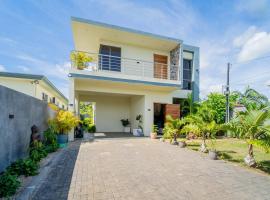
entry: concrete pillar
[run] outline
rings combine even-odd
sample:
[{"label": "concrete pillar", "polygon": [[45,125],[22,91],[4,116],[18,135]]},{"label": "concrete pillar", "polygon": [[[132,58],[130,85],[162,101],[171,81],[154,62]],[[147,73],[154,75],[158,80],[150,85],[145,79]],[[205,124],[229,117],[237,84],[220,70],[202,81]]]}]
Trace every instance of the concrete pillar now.
[{"label": "concrete pillar", "polygon": [[151,98],[151,96],[147,95],[145,95],[144,100],[144,116],[143,121],[144,131],[144,135],[146,136],[150,136],[151,129],[153,124],[153,117],[154,113],[153,113],[154,111],[153,102]]},{"label": "concrete pillar", "polygon": [[[74,79],[71,77],[69,77],[69,102],[68,109],[69,111],[74,113],[74,115],[76,111],[75,110],[75,86]],[[69,141],[74,141],[74,129],[73,129],[69,132],[68,137]]]}]

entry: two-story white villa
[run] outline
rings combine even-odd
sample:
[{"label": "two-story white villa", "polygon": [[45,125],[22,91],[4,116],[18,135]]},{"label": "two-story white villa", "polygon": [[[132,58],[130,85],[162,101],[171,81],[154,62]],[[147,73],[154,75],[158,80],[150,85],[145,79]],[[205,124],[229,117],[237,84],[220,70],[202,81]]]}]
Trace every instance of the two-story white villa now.
[{"label": "two-story white villa", "polygon": [[199,48],[184,44],[182,40],[117,26],[79,18],[72,17],[72,28],[75,47],[75,52],[83,52],[93,59],[85,69],[81,70],[73,63],[69,73],[70,88],[69,91],[69,109],[78,114],[79,111],[78,106],[80,101],[91,102],[95,102],[96,108],[95,119],[98,132],[122,132],[123,128],[120,120],[129,118],[131,124],[131,128],[137,128],[138,124],[135,117],[142,114],[142,122],[144,135],[150,135],[151,128],[154,123],[162,128],[164,124],[165,116],[169,114],[175,117],[179,117],[179,99],[187,98],[187,94],[193,90],[194,101],[199,99]]}]

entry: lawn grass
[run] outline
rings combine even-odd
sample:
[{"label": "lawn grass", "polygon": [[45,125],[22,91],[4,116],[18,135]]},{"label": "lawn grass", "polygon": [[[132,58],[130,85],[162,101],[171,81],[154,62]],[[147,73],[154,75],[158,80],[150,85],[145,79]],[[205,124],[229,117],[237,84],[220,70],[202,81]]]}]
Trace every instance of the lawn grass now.
[{"label": "lawn grass", "polygon": [[[248,149],[247,143],[243,140],[232,138],[224,139],[217,139],[216,142],[216,148],[218,152],[219,156],[218,155],[219,159],[226,160],[231,162],[238,163],[241,165],[245,166],[244,160],[243,160],[246,155],[247,155]],[[270,174],[270,153],[268,154],[263,151],[263,150],[256,147],[254,147],[254,156],[257,163],[257,165],[256,169],[260,170],[269,174]],[[187,148],[198,151],[199,148],[201,143],[201,140],[188,140],[186,141],[187,145]],[[205,142],[209,145],[210,141],[208,140]]]}]

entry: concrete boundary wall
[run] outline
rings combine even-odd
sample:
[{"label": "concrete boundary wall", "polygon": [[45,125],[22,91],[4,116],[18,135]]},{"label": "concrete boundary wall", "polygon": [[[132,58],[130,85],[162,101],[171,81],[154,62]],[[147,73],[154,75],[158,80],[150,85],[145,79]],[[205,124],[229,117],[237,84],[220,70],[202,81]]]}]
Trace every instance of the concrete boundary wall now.
[{"label": "concrete boundary wall", "polygon": [[31,128],[34,124],[37,126],[41,135],[42,135],[43,131],[47,129],[47,121],[49,117],[53,117],[54,111],[48,107],[47,103],[30,96],[8,88],[0,85],[0,172],[4,170],[11,163],[20,158],[28,156],[29,145],[30,141],[31,132]]}]

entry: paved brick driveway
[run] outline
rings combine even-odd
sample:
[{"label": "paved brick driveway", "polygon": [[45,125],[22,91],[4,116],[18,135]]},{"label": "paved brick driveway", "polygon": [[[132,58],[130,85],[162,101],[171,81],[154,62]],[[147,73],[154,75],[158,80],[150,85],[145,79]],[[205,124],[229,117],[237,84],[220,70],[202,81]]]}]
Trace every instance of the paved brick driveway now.
[{"label": "paved brick driveway", "polygon": [[74,170],[68,194],[68,199],[93,199],[97,200],[106,199],[121,199],[126,200],[133,199],[144,200],[157,199],[171,200],[180,199],[208,199],[235,199],[240,200],[249,199],[251,200],[270,199],[270,177],[262,174],[244,169],[222,161],[213,161],[197,152],[186,149],[181,149],[171,145],[157,141],[153,141],[147,138],[125,138],[121,139],[103,139],[81,144]]}]

